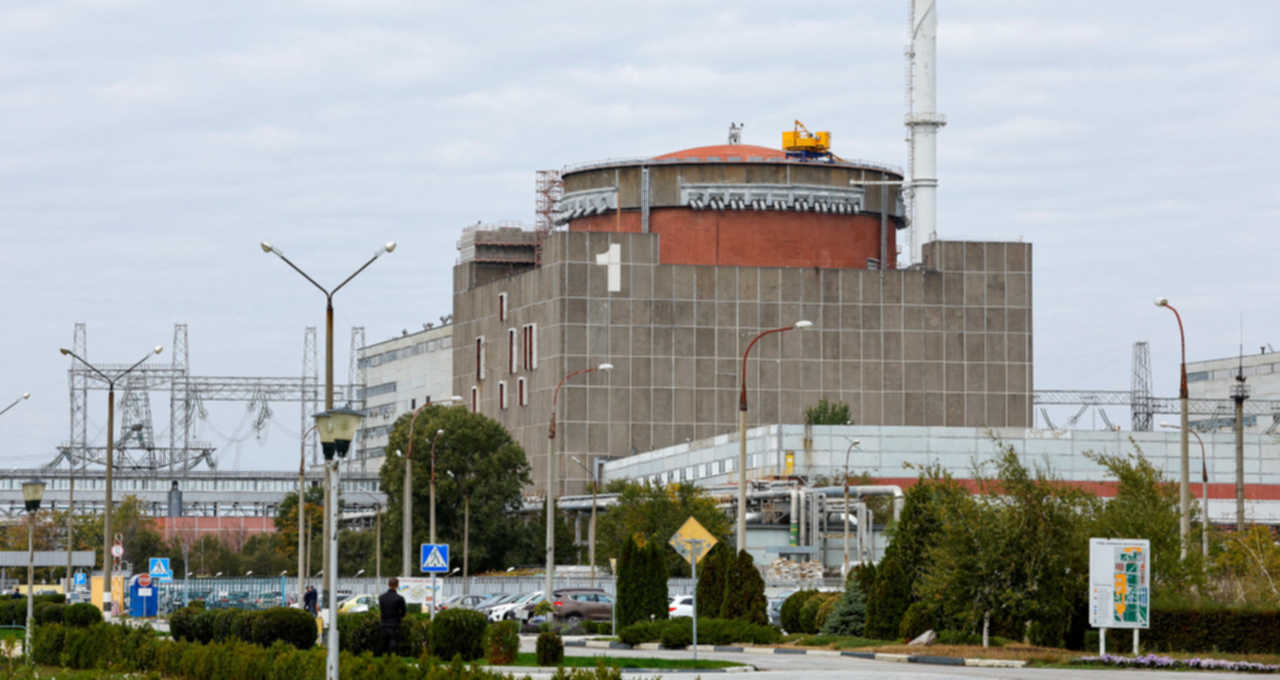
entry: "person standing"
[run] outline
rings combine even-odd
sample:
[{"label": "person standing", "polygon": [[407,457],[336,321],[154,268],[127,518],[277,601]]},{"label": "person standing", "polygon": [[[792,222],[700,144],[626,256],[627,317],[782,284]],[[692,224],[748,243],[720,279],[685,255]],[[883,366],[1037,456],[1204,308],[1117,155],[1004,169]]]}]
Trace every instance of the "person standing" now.
[{"label": "person standing", "polygon": [[304,595],[303,604],[304,610],[311,614],[312,616],[316,616],[318,611],[317,607],[318,603],[318,596],[314,586],[309,585]]},{"label": "person standing", "polygon": [[395,653],[399,647],[401,624],[406,614],[406,604],[404,599],[398,592],[398,579],[394,577],[388,581],[388,590],[379,597],[379,603],[383,641],[382,649],[383,653]]}]

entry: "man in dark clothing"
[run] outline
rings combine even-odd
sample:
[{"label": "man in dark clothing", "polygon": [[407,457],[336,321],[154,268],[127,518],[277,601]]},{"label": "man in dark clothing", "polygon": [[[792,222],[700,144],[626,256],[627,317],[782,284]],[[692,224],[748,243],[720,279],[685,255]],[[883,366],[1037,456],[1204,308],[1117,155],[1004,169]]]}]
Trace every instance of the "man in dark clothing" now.
[{"label": "man in dark clothing", "polygon": [[314,616],[317,614],[318,596],[314,586],[308,586],[304,595],[303,604],[304,610]]},{"label": "man in dark clothing", "polygon": [[379,597],[379,603],[383,641],[383,653],[396,653],[399,647],[400,632],[402,620],[406,614],[406,606],[404,598],[398,593],[398,579],[393,577],[388,582],[388,590]]}]

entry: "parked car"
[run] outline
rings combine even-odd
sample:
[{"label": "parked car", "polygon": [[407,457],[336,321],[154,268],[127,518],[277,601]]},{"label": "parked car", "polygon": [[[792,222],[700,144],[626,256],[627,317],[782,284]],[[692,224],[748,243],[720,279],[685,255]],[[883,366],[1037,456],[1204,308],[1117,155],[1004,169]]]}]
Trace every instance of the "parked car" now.
[{"label": "parked car", "polygon": [[499,605],[513,601],[517,596],[512,594],[502,593],[495,593],[477,605],[473,608],[487,615],[492,608]]},{"label": "parked car", "polygon": [[482,595],[454,595],[442,601],[437,607],[438,610],[444,610],[454,608],[471,609],[481,602],[488,598]]},{"label": "parked car", "polygon": [[365,594],[351,596],[338,605],[338,610],[339,614],[357,613],[366,612],[372,608],[377,606],[377,600],[373,595]]},{"label": "parked car", "polygon": [[571,624],[582,620],[611,621],[614,599],[601,589],[585,588],[571,588],[554,590],[552,599],[553,617]]},{"label": "parked car", "polygon": [[669,597],[668,610],[668,618],[687,617],[693,617],[693,596],[688,595]]},{"label": "parked car", "polygon": [[521,595],[510,602],[494,606],[489,610],[488,614],[490,621],[514,620],[527,621],[532,615],[533,608],[544,599],[543,591],[534,591]]}]

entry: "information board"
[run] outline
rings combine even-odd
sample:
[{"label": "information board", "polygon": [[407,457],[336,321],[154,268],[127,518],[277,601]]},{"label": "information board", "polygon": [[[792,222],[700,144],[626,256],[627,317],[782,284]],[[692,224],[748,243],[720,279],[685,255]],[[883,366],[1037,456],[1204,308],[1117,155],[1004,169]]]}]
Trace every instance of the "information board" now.
[{"label": "information board", "polygon": [[1150,542],[1145,539],[1113,539],[1091,538],[1089,559],[1090,625],[1096,628],[1148,628],[1150,619],[1150,571],[1151,563]]}]

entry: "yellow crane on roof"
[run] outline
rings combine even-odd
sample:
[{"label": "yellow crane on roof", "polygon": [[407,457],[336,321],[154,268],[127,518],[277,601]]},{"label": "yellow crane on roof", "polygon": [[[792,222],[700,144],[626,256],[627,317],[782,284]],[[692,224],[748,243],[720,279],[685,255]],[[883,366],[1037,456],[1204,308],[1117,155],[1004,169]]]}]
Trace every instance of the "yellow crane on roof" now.
[{"label": "yellow crane on roof", "polygon": [[794,120],[794,130],[782,132],[782,147],[789,157],[804,159],[831,159],[830,144],[831,133],[828,131],[810,132],[800,120]]}]

